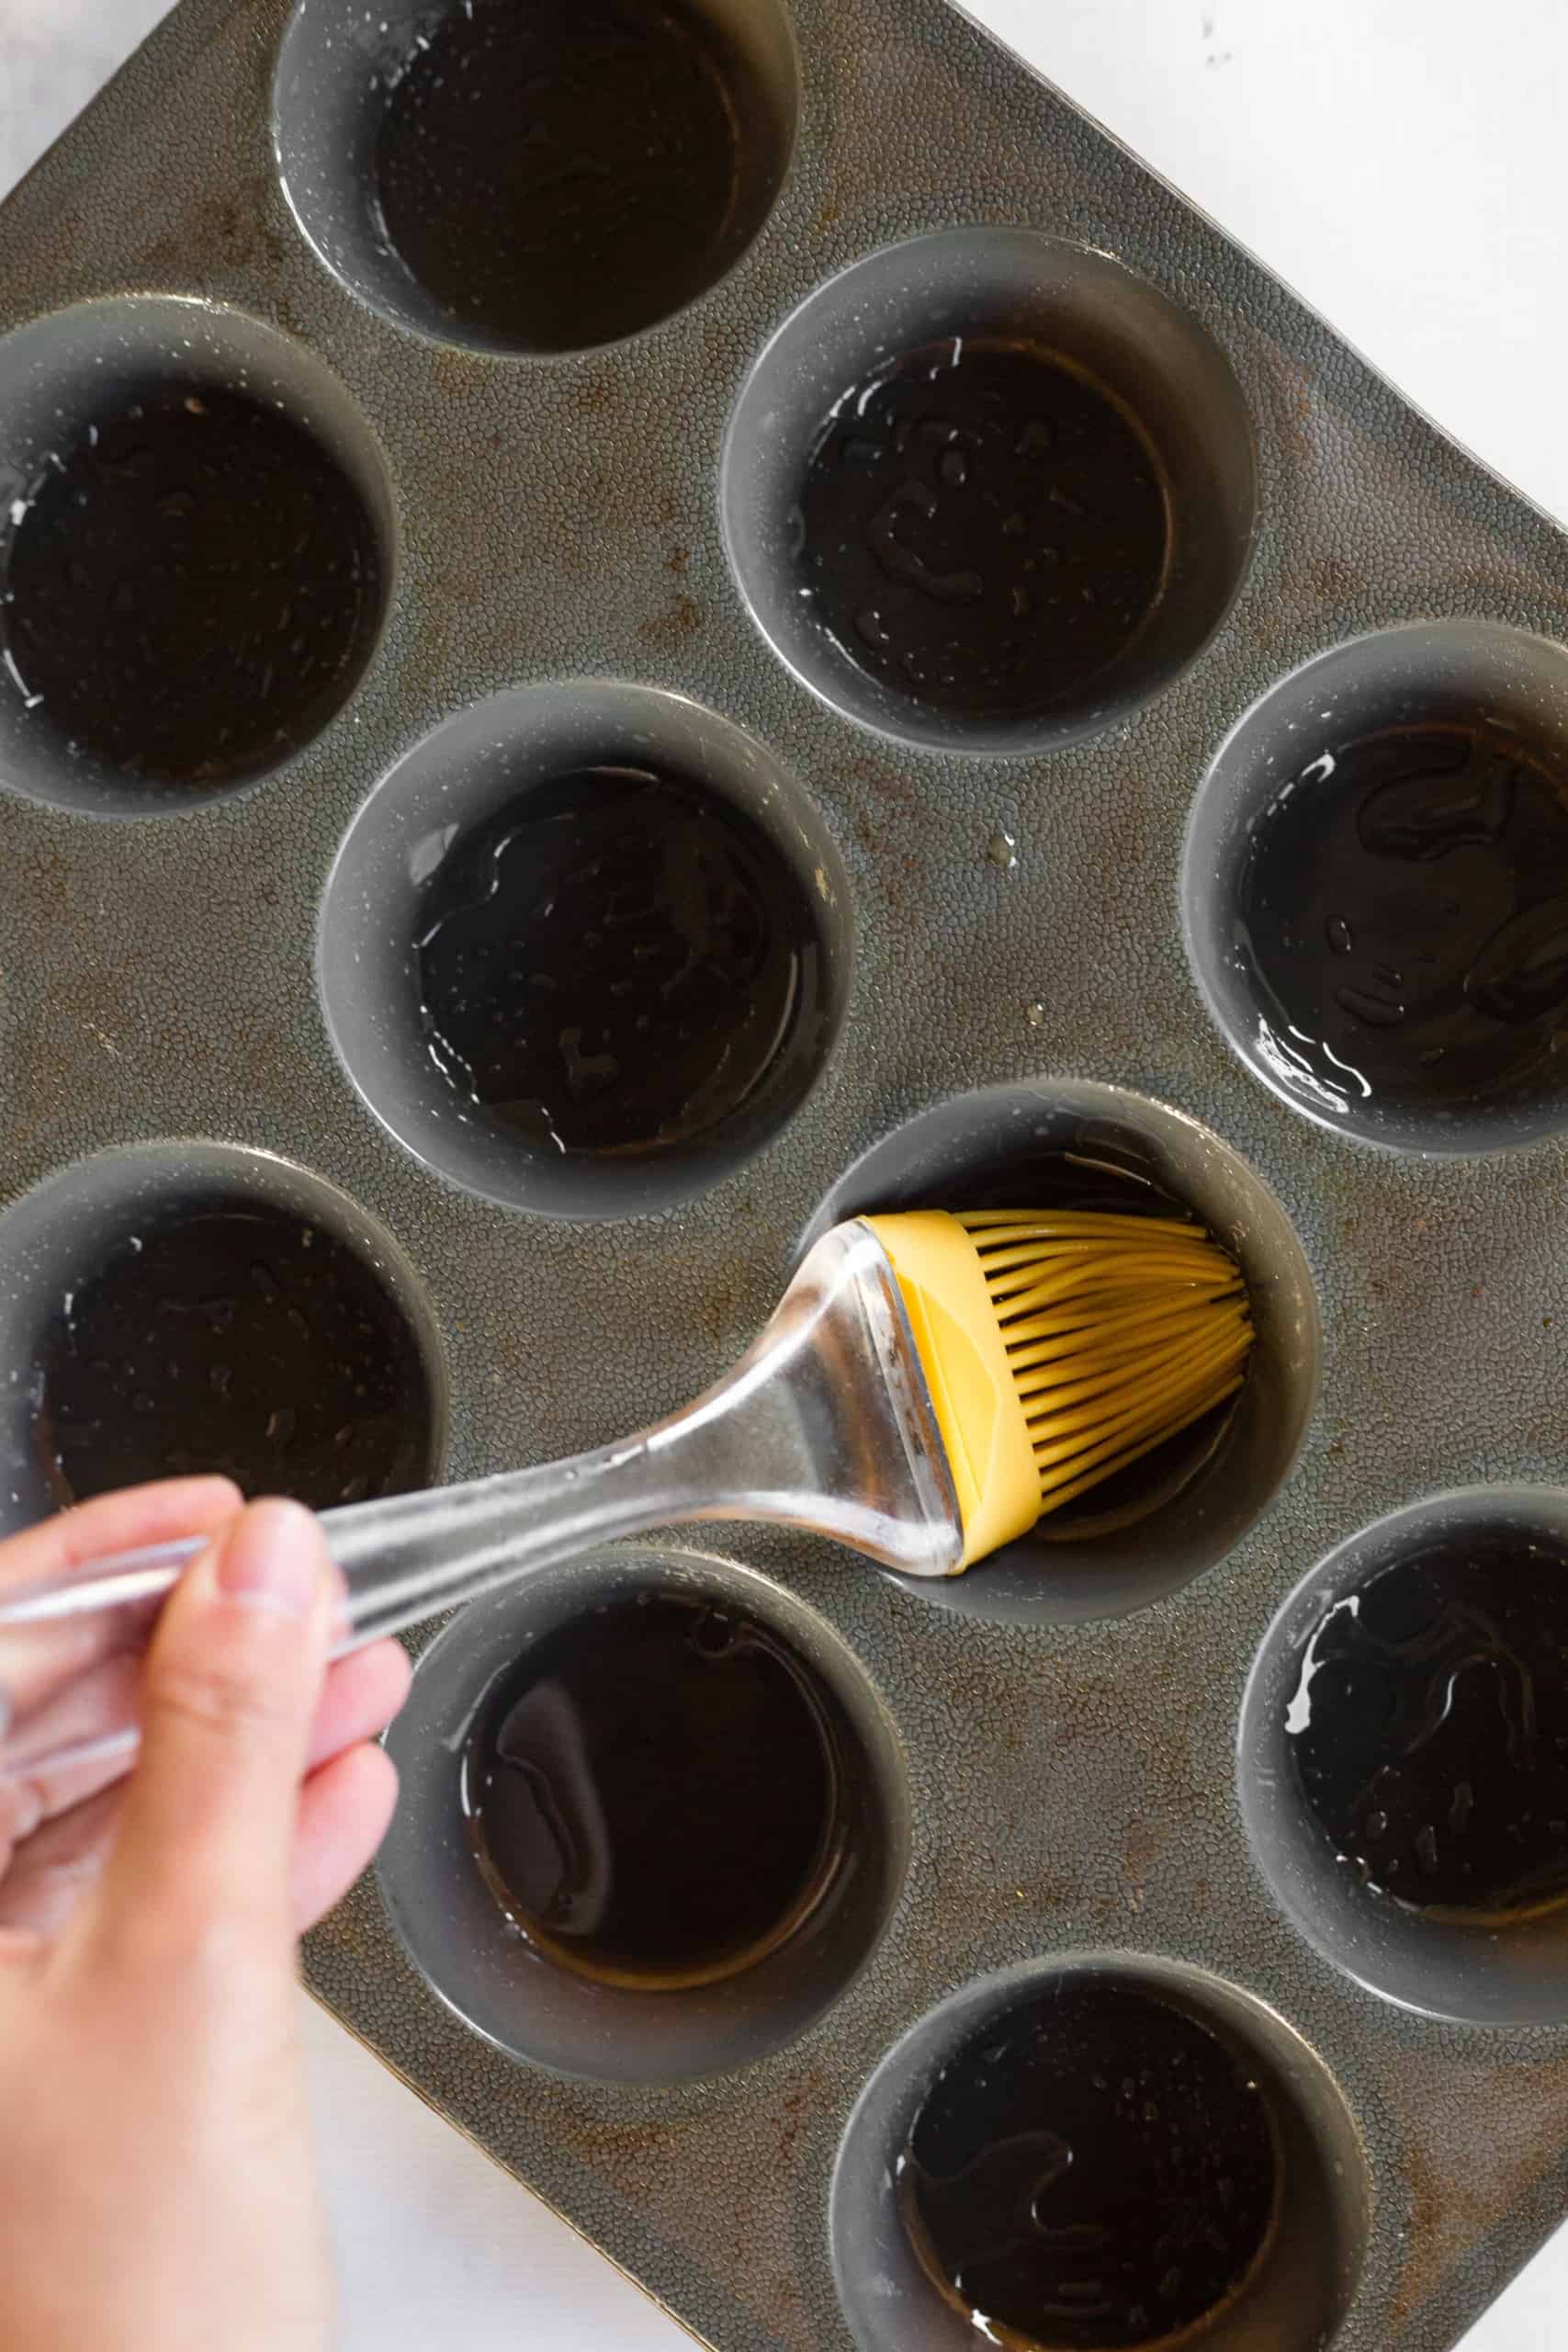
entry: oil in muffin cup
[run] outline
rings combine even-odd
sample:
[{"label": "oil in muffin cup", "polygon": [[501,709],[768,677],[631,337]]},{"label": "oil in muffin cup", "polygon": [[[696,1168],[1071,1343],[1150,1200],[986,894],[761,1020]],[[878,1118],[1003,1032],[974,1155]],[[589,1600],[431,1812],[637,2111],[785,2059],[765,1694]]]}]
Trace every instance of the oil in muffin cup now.
[{"label": "oil in muffin cup", "polygon": [[1116,261],[1024,227],[969,227],[914,239],[860,260],[809,296],[759,355],[732,410],[720,468],[720,517],[731,568],[757,627],[792,673],[837,711],[896,741],[938,750],[1003,755],[1049,751],[1114,725],[1157,695],[1195,660],[1222,621],[1247,569],[1258,515],[1256,444],[1230,361],[1199,322]]},{"label": "oil in muffin cup", "polygon": [[821,813],[779,762],[733,724],[680,695],[623,682],[575,681],[505,692],[456,716],[418,744],[374,789],[344,837],[321,901],[317,979],[338,1056],[370,1107],[405,1149],[475,1193],[545,1215],[601,1219],[656,1210],[694,1196],[750,1159],[805,1105],[830,1055],[849,1001],[854,922],[845,870]]},{"label": "oil in muffin cup", "polygon": [[1478,1486],[1438,1495],[1389,1514],[1339,1544],[1303,1578],[1275,1618],[1250,1671],[1240,1723],[1236,1789],[1257,1865],[1283,1910],[1308,1942],[1340,1972],[1386,1999],[1427,2016],[1484,2026],[1515,2027],[1568,2022],[1568,1494],[1548,1487]]},{"label": "oil in muffin cup", "polygon": [[51,1175],[0,1216],[0,1347],[16,1374],[6,1392],[0,1524],[22,1527],[59,1507],[145,1479],[209,1472],[228,1474],[248,1493],[284,1493],[318,1509],[418,1489],[439,1478],[446,1451],[450,1390],[442,1340],[423,1284],[400,1247],[377,1221],[327,1181],[272,1153],[217,1142],[172,1142],[109,1149]]},{"label": "oil in muffin cup", "polygon": [[582,0],[568,10],[544,0],[391,0],[369,13],[345,0],[298,0],[281,44],[274,93],[274,142],[285,196],[316,254],[350,291],[395,324],[489,355],[547,356],[604,346],[656,326],[705,295],[735,267],[766,223],[790,168],[799,112],[799,68],[790,16],[782,0]]},{"label": "oil in muffin cup", "polygon": [[1562,1131],[1568,1114],[1568,650],[1549,639],[1487,620],[1421,622],[1357,639],[1316,658],[1275,686],[1235,726],[1205,775],[1189,822],[1179,892],[1190,962],[1211,1015],[1245,1067],[1296,1112],[1345,1136],[1395,1150],[1458,1156],[1529,1145]]},{"label": "oil in muffin cup", "polygon": [[35,320],[0,340],[0,774],[10,787],[62,808],[112,816],[176,815],[261,781],[311,744],[352,698],[380,642],[396,569],[399,532],[388,470],[372,432],[339,380],[300,344],[238,311],[191,298],[139,296],[89,302]]},{"label": "oil in muffin cup", "polygon": [[1321,1328],[1312,1272],[1287,1215],[1270,1190],[1229,1145],[1187,1114],[1122,1087],[1086,1080],[1046,1077],[948,1098],[899,1126],[867,1151],[829,1191],[803,1238],[803,1249],[839,1220],[878,1212],[1052,1206],[1192,1217],[1235,1257],[1247,1283],[1256,1338],[1237,1396],[960,1577],[908,1580],[922,1599],[960,1614],[1019,1624],[1068,1624],[1122,1616],[1168,1596],[1221,1562],[1269,1507],[1293,1470],[1316,1402],[1322,1359]]},{"label": "oil in muffin cup", "polygon": [[868,1965],[899,1899],[911,1840],[907,1766],[889,1714],[852,1652],[815,1611],[751,1568],[674,1547],[629,1546],[589,1555],[459,1612],[420,1658],[412,1698],[388,1736],[403,1796],[377,1868],[387,1911],[413,1963],[448,2007],[496,2046],[559,2073],[620,2084],[667,2083],[728,2073],[794,2041]]},{"label": "oil in muffin cup", "polygon": [[840,2303],[860,2352],[962,2352],[976,2339],[1070,2352],[1166,2352],[1200,2340],[1215,2352],[1314,2352],[1333,2335],[1352,2301],[1367,2245],[1368,2163],[1348,2106],[1325,2063],[1280,2016],[1241,1988],[1179,1961],[1122,1952],[1090,1952],[1028,1962],[972,1983],[927,2013],[885,2056],[862,2092],[840,2143],[829,2197],[829,2245]]}]

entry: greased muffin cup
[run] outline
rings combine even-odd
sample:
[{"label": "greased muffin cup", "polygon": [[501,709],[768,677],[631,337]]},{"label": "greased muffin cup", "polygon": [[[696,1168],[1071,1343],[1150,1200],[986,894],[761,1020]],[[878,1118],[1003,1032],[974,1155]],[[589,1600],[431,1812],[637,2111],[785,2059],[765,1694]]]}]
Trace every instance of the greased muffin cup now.
[{"label": "greased muffin cup", "polygon": [[[51,1499],[48,1377],[62,1318],[111,1294],[131,1238],[263,1210],[329,1239],[408,1376],[403,1477],[471,1476],[606,1442],[687,1402],[739,1357],[826,1220],[1043,1182],[1182,1204],[1218,1233],[1247,1275],[1258,1343],[1224,1424],[957,1582],[917,1589],[802,1532],[665,1530],[418,1637],[417,1698],[395,1735],[409,1795],[384,1863],[309,1941],[311,1987],[421,2091],[720,2352],[832,2352],[943,2338],[883,2178],[901,2099],[967,2007],[1087,1979],[1168,1999],[1257,2069],[1293,2187],[1254,2270],[1196,2341],[1444,2352],[1568,2203],[1568,2049],[1553,1917],[1480,1930],[1382,1907],[1308,1833],[1283,1752],[1301,1614],[1361,1572],[1400,1515],[1554,1529],[1564,1473],[1561,1010],[1568,998],[1555,816],[1568,586],[1562,536],[1412,412],[1285,288],[942,0],[638,0],[548,13],[536,143],[494,160],[492,133],[544,16],[498,1],[187,0],[0,212],[0,1295],[12,1525]],[[852,1759],[855,1870],[803,1929],[688,1996],[538,1967],[479,1870],[457,1770],[476,1703],[616,1594],[674,1584],[753,1615],[820,1682]],[[440,1066],[423,964],[433,882],[516,870],[586,774],[678,796],[680,838],[726,848],[673,931],[787,899],[795,965],[729,934],[702,969],[705,1020],[647,1064],[632,997],[618,1054],[564,1011],[547,1035],[574,1116],[549,1139],[536,1070],[508,1109],[505,1054]],[[621,204],[643,165],[613,145],[628,95],[655,91],[667,208]],[[1355,890],[1300,853],[1297,815],[1328,816]],[[468,216],[493,164],[499,197],[469,247],[418,226]],[[840,593],[824,594],[825,517],[848,516]],[[220,433],[247,458],[222,496],[202,470]],[[662,1132],[666,1065],[702,1098]],[[163,1374],[134,1419],[171,1446]],[[1022,602],[994,665],[976,621]],[[475,136],[454,159],[450,127],[468,89]],[[541,981],[574,963],[558,930]]]}]

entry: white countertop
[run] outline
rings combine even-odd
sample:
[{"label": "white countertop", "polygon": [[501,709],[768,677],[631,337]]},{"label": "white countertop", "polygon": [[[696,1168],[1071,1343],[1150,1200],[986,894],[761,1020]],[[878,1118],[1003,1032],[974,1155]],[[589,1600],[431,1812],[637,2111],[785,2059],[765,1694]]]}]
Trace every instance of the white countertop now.
[{"label": "white countertop", "polygon": [[[1497,0],[1484,12],[1467,0],[970,0],[970,7],[1275,268],[1444,426],[1567,525],[1568,207],[1562,194],[1563,93],[1568,86],[1568,12],[1559,0]],[[512,2345],[565,2352],[673,2352],[690,2340],[560,2222],[440,2120],[326,2017],[307,2004],[310,2065],[348,2307],[344,2352],[502,2352]],[[22,173],[164,12],[164,0],[0,0],[0,192]],[[1540,2256],[1466,2342],[1465,2352],[1560,2352],[1568,2335],[1568,2231]]]}]

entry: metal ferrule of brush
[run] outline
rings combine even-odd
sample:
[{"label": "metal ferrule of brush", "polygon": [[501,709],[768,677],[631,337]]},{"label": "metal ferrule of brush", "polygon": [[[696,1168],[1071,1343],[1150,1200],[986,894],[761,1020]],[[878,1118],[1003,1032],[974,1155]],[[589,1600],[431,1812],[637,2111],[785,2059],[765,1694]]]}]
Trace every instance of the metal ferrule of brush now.
[{"label": "metal ferrule of brush", "polygon": [[[824,1534],[904,1573],[936,1577],[960,1571],[964,1544],[953,1476],[898,1281],[886,1249],[869,1226],[855,1221],[830,1228],[809,1250],[769,1324],[733,1371],[681,1413],[622,1442],[559,1462],[464,1484],[328,1510],[321,1521],[346,1584],[344,1652],[613,1540],[675,1523],[724,1519],[774,1522]],[[141,1646],[161,1603],[197,1546],[184,1543],[102,1562],[0,1596],[0,1778],[53,1769],[136,1737],[124,1714],[124,1681],[115,1681],[115,1714],[84,1719],[80,1679],[88,1667]]]}]

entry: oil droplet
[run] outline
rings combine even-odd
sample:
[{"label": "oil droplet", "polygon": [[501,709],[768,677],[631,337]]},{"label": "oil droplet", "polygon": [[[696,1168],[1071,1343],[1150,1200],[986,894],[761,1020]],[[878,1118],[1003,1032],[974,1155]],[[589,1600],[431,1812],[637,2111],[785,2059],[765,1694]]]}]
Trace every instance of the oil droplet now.
[{"label": "oil droplet", "polygon": [[1437,861],[1459,847],[1495,843],[1502,838],[1511,814],[1517,768],[1512,758],[1500,755],[1461,761],[1463,736],[1442,748],[1446,767],[1433,767],[1429,752],[1420,771],[1398,777],[1371,791],[1359,809],[1358,828],[1362,842],[1373,854],[1418,862]]},{"label": "oil droplet", "polygon": [[995,867],[1007,875],[1015,870],[1018,864],[1016,837],[1007,831],[998,829],[990,835],[986,847],[986,858]]},{"label": "oil droplet", "polygon": [[1568,893],[1543,901],[1511,917],[1494,933],[1472,966],[1465,981],[1466,996],[1479,1012],[1516,1026],[1554,1014],[1568,999]]}]

